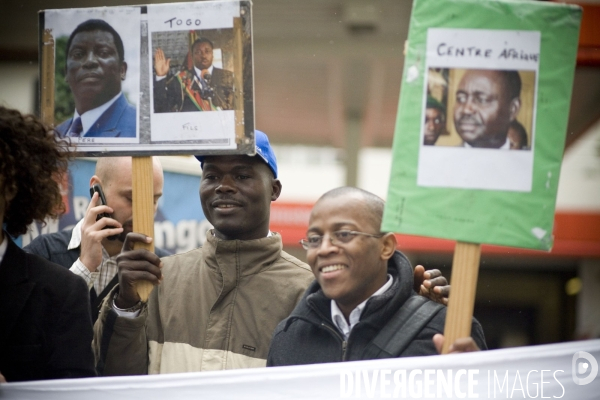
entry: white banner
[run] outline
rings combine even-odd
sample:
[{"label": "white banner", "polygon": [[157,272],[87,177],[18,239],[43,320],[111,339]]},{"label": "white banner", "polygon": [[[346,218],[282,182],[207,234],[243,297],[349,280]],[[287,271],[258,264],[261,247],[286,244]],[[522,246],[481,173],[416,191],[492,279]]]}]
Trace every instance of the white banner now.
[{"label": "white banner", "polygon": [[195,399],[297,399],[379,398],[448,399],[453,398],[506,399],[553,398],[587,400],[599,399],[600,381],[598,377],[598,361],[600,357],[600,339],[557,344],[525,347],[455,355],[395,359],[288,367],[145,376],[83,379],[0,384],[0,399],[52,400],[137,399]]}]

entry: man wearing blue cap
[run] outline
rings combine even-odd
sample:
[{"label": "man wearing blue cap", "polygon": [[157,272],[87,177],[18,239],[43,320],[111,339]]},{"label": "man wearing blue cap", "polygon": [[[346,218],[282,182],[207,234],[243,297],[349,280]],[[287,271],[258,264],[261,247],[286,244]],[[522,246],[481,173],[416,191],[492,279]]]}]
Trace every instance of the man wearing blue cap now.
[{"label": "man wearing blue cap", "polygon": [[[129,233],[118,260],[119,284],[105,302],[95,327],[94,348],[99,373],[103,375],[120,375],[217,370],[265,366],[271,335],[277,324],[291,313],[314,277],[306,264],[282,251],[281,235],[269,230],[270,203],[279,197],[282,187],[278,177],[276,158],[265,133],[256,131],[256,156],[237,155],[199,157],[203,171],[200,187],[200,199],[205,216],[215,227],[207,235],[207,241],[202,248],[162,259],[143,249],[129,251],[135,242],[149,242],[151,238],[135,233]],[[140,280],[147,280],[158,286],[150,295],[147,303],[142,303],[135,289],[135,283]]]}]

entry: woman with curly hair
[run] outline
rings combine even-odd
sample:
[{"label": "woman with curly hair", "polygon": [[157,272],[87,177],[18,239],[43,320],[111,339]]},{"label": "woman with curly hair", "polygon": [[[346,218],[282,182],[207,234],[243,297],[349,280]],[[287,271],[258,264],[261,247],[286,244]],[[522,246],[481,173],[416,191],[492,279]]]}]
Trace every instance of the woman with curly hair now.
[{"label": "woman with curly hair", "polygon": [[66,269],[35,255],[27,254],[12,241],[11,237],[23,234],[34,220],[42,221],[48,216],[55,217],[65,211],[58,182],[66,172],[70,155],[67,149],[67,144],[33,116],[23,116],[20,112],[0,106],[0,222],[3,226],[0,235],[0,378],[9,381],[18,381],[96,376],[91,349],[92,329],[87,286],[83,280]]}]

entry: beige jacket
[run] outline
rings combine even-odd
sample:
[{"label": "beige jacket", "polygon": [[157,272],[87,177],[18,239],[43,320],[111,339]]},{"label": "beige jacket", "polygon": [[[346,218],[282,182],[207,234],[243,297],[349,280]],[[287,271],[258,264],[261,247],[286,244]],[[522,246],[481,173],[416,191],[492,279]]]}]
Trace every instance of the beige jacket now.
[{"label": "beige jacket", "polygon": [[203,247],[185,253],[163,258],[163,281],[151,294],[147,304],[137,318],[129,319],[118,316],[111,307],[116,288],[103,305],[100,316],[94,328],[93,346],[100,375],[121,375],[183,372],[258,367],[265,367],[271,336],[278,323],[289,315],[314,277],[306,264],[282,251],[281,237],[275,233],[267,238],[247,241],[233,240],[220,240],[208,233],[208,239]]}]

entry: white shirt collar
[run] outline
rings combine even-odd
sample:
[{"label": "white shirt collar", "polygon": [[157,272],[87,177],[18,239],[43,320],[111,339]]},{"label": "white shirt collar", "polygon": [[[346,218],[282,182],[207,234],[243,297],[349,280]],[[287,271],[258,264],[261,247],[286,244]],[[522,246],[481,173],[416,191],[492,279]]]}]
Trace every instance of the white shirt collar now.
[{"label": "white shirt collar", "polygon": [[388,274],[388,278],[385,284],[368,298],[361,303],[349,314],[349,325],[343,314],[334,300],[331,300],[331,312],[332,320],[335,325],[342,333],[344,337],[344,340],[347,340],[351,330],[359,322],[361,313],[369,299],[382,294],[388,290],[391,286],[393,281],[392,275]]},{"label": "white shirt collar", "polygon": [[78,114],[77,110],[75,110],[73,121],[78,117],[81,117],[82,126],[83,128],[81,136],[85,136],[89,130],[93,125],[100,117],[119,97],[123,93],[119,92],[117,95],[107,102],[100,106],[91,110],[86,111],[81,115]]},{"label": "white shirt collar", "polygon": [[81,228],[83,223],[83,219],[81,219],[75,226],[72,231],[72,235],[70,241],[68,245],[68,250],[75,249],[81,246]]},{"label": "white shirt collar", "polygon": [[0,245],[0,263],[1,265],[2,261],[7,249],[7,245],[9,240],[7,236],[8,235],[5,231],[4,234],[4,238],[1,244]]}]

